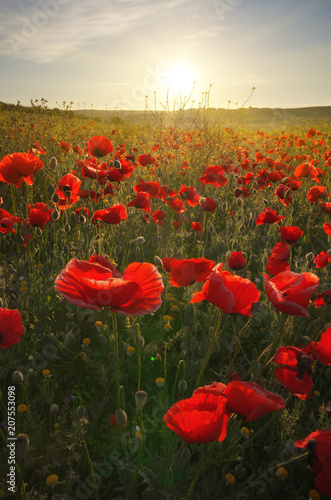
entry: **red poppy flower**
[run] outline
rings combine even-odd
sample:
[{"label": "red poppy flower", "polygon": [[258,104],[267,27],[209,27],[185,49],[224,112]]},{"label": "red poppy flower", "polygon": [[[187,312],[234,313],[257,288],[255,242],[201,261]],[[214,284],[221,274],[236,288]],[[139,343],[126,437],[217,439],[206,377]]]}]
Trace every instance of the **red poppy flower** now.
[{"label": "red poppy flower", "polygon": [[4,308],[0,308],[0,346],[5,349],[19,342],[20,336],[24,334],[24,329],[21,316],[18,310],[11,310]]},{"label": "red poppy flower", "polygon": [[160,198],[165,202],[168,198],[172,198],[176,197],[176,192],[167,186],[165,185],[163,185],[160,190]]},{"label": "red poppy flower", "polygon": [[89,160],[85,160],[78,163],[80,165],[81,169],[81,174],[84,178],[99,179],[99,182],[103,180],[106,177],[108,177],[107,164],[103,162],[97,166],[97,162],[96,158],[90,158]]},{"label": "red poppy flower", "polygon": [[227,399],[227,405],[231,412],[237,413],[241,417],[243,422],[248,422],[256,419],[272,411],[284,408],[286,404],[285,400],[279,395],[265,389],[256,383],[237,380],[233,380],[228,383],[222,394]]},{"label": "red poppy flower", "polygon": [[307,198],[309,202],[314,203],[316,203],[319,199],[325,197],[323,196],[329,195],[329,193],[325,193],[326,189],[326,187],[324,186],[314,186],[310,188],[307,194]]},{"label": "red poppy flower", "polygon": [[75,210],[75,215],[83,215],[87,217],[90,217],[91,214],[90,210],[86,207],[82,207]]},{"label": "red poppy flower", "polygon": [[280,220],[285,218],[285,216],[278,216],[276,212],[272,209],[268,207],[257,217],[256,222],[257,225],[262,225],[266,223],[278,223]]},{"label": "red poppy flower", "polygon": [[61,141],[59,144],[59,145],[61,148],[62,152],[66,153],[67,155],[70,151],[70,144],[64,141]]},{"label": "red poppy flower", "polygon": [[327,266],[331,260],[331,254],[328,253],[324,251],[322,251],[315,257],[314,262],[315,263],[317,268],[323,268]]},{"label": "red poppy flower", "polygon": [[191,226],[191,230],[193,231],[202,232],[202,227],[200,222],[192,222]]},{"label": "red poppy flower", "polygon": [[1,234],[5,234],[9,232],[12,232],[13,235],[14,233],[15,235],[16,231],[14,228],[14,221],[5,217],[4,218],[0,218],[0,232]]},{"label": "red poppy flower", "polygon": [[110,140],[103,136],[95,136],[91,138],[90,138],[87,144],[87,148],[90,154],[93,156],[98,158],[103,157],[112,152],[114,148],[113,147],[110,141]]},{"label": "red poppy flower", "polygon": [[125,206],[118,204],[120,205],[114,205],[106,209],[101,209],[96,211],[93,216],[93,222],[100,220],[106,223],[111,224],[120,224],[121,221],[127,219],[127,212]]},{"label": "red poppy flower", "polygon": [[246,263],[246,259],[245,258],[241,252],[230,252],[231,255],[230,258],[227,260],[229,268],[235,270],[239,270],[243,269]]},{"label": "red poppy flower", "polygon": [[57,190],[56,192],[60,199],[58,203],[54,203],[62,210],[66,210],[70,207],[80,199],[80,190],[81,180],[73,174],[67,173],[57,184]]},{"label": "red poppy flower", "polygon": [[195,190],[193,186],[189,188],[188,186],[182,185],[180,190],[178,192],[179,197],[186,201],[189,206],[194,207],[198,205],[199,204],[200,196]]},{"label": "red poppy flower", "polygon": [[34,154],[32,155],[41,154],[46,154],[46,152],[41,146],[39,142],[38,142],[31,144],[31,145],[28,151],[27,150],[27,154]]},{"label": "red poppy flower", "polygon": [[270,274],[275,275],[279,273],[284,271],[289,270],[289,265],[288,260],[290,253],[289,249],[285,242],[280,242],[275,245],[272,251],[267,263],[266,269]]},{"label": "red poppy flower", "polygon": [[226,387],[226,385],[220,382],[214,382],[210,385],[208,385],[200,387],[194,390],[193,395],[202,393],[207,394],[213,394],[217,396],[222,395],[222,394]]},{"label": "red poppy flower", "polygon": [[138,161],[140,165],[145,167],[152,164],[156,163],[156,161],[149,153],[147,154],[143,154],[138,156]]},{"label": "red poppy flower", "polygon": [[149,200],[150,195],[146,192],[139,192],[133,200],[126,205],[129,207],[134,207],[142,209],[144,209],[146,212],[151,213],[151,210]]},{"label": "red poppy flower", "polygon": [[14,153],[5,156],[0,163],[0,181],[11,184],[15,184],[18,189],[22,184],[23,180],[29,185],[33,185],[33,174],[39,171],[43,166],[43,162],[37,157],[32,154],[20,153]]},{"label": "red poppy flower", "polygon": [[190,399],[186,399],[179,401],[172,407],[167,412],[163,418],[167,426],[188,443],[205,443],[213,441],[221,442],[225,439],[227,431],[227,426],[230,415],[230,412],[226,405],[226,399],[220,395],[199,393],[193,395]]},{"label": "red poppy flower", "polygon": [[217,205],[214,200],[210,198],[206,198],[205,201],[200,204],[201,211],[202,210],[210,212],[214,212],[214,211],[217,207]]},{"label": "red poppy flower", "polygon": [[293,201],[291,197],[288,193],[290,192],[288,187],[286,185],[282,184],[278,186],[275,191],[275,197],[276,195],[279,199],[279,201],[287,207],[288,207],[291,202]]},{"label": "red poppy flower", "polygon": [[163,257],[165,258],[161,259],[163,264],[163,269],[164,267],[165,271],[170,272],[171,270],[171,263],[172,261],[176,261],[178,259],[175,257]]},{"label": "red poppy flower", "polygon": [[214,262],[205,258],[200,258],[196,259],[192,259],[174,260],[170,263],[171,270],[170,271],[170,281],[172,286],[179,287],[184,286],[188,286],[196,282],[200,283],[205,281],[210,275],[215,264]]},{"label": "red poppy flower", "polygon": [[269,299],[275,308],[280,311],[290,315],[310,317],[308,311],[309,299],[318,287],[319,283],[319,279],[314,273],[302,273],[300,274],[289,271],[286,271],[279,273],[270,280],[267,274],[264,275],[266,290]]},{"label": "red poppy flower", "polygon": [[182,200],[180,200],[177,198],[170,198],[165,200],[166,204],[172,208],[175,212],[180,213],[187,211]]},{"label": "red poppy flower", "polygon": [[323,228],[326,234],[331,237],[331,223],[324,223],[323,226]]},{"label": "red poppy flower", "polygon": [[311,162],[305,162],[300,164],[296,167],[296,168],[293,174],[296,179],[300,179],[304,177],[307,177],[319,183],[318,172]]},{"label": "red poppy flower", "polygon": [[251,193],[249,188],[243,187],[239,188],[236,188],[234,192],[235,196],[236,197],[243,196],[243,198],[247,198],[249,197]]},{"label": "red poppy flower", "polygon": [[151,198],[158,198],[160,195],[160,187],[158,182],[157,181],[153,182],[147,182],[142,179],[140,179],[139,184],[134,186],[134,191],[137,193],[142,191],[145,192],[149,193]]},{"label": "red poppy flower", "polygon": [[203,185],[210,184],[214,185],[216,187],[222,187],[226,185],[228,181],[222,174],[224,174],[224,169],[220,166],[218,166],[214,165],[216,166],[211,166],[207,167],[205,172],[203,176],[198,178],[200,179],[199,180]]},{"label": "red poppy flower", "polygon": [[274,374],[276,378],[283,387],[304,401],[307,397],[312,398],[312,389],[313,385],[312,374],[312,370],[313,358],[308,354],[302,350],[293,346],[282,347],[278,349],[272,360],[274,362],[281,365],[275,369]]},{"label": "red poppy flower", "polygon": [[284,241],[292,245],[294,243],[299,240],[302,235],[304,232],[299,229],[299,227],[295,226],[284,226],[280,228],[281,238]]},{"label": "red poppy flower", "polygon": [[161,276],[153,264],[145,263],[130,263],[124,272],[123,276],[104,258],[94,256],[88,261],[71,260],[55,280],[55,289],[70,302],[80,307],[101,310],[104,306],[117,313],[136,316],[148,314],[159,309],[162,303],[161,297],[164,287]]},{"label": "red poppy flower", "polygon": [[46,223],[50,221],[51,221],[51,217],[49,213],[42,209],[35,208],[31,208],[29,212],[29,217],[27,221],[28,225],[31,225],[35,227],[40,227],[38,228],[43,229]]},{"label": "red poppy flower", "polygon": [[320,341],[315,343],[315,348],[313,341],[304,348],[303,351],[309,354],[312,354],[314,358],[315,358],[321,363],[330,367],[331,363],[331,327],[329,327],[321,335]]},{"label": "red poppy flower", "polygon": [[331,215],[331,202],[320,202],[319,205],[318,205],[320,209]]},{"label": "red poppy flower", "polygon": [[153,220],[154,223],[159,225],[161,226],[163,225],[163,221],[167,214],[167,212],[160,210],[158,210],[152,214]]},{"label": "red poppy flower", "polygon": [[249,280],[222,270],[223,263],[216,265],[206,282],[203,286],[202,291],[195,294],[190,302],[193,303],[199,302],[205,299],[219,308],[225,313],[230,314],[240,314],[246,316],[250,316],[251,305],[259,300],[259,293],[255,285]]},{"label": "red poppy flower", "polygon": [[306,448],[311,453],[309,457],[309,463],[317,476],[315,482],[316,487],[320,492],[328,497],[331,497],[331,459],[330,461],[331,453],[331,430],[317,430],[308,435],[305,439],[297,440],[294,444],[296,448]]}]

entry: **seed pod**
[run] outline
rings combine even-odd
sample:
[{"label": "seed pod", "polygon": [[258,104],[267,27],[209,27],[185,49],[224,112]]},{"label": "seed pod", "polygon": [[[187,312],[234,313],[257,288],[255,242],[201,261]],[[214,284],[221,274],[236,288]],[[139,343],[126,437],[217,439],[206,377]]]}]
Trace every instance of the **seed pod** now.
[{"label": "seed pod", "polygon": [[115,255],[119,255],[121,253],[122,249],[121,245],[116,245],[114,249],[114,253]]},{"label": "seed pod", "polygon": [[80,420],[86,416],[86,411],[84,407],[83,406],[79,406],[77,409],[77,416],[78,420]]},{"label": "seed pod", "polygon": [[56,404],[52,404],[50,407],[50,413],[53,415],[57,414],[59,411],[59,406]]},{"label": "seed pod", "polygon": [[147,398],[147,393],[144,391],[137,391],[135,395],[135,401],[137,409],[141,410],[144,406],[146,404]]},{"label": "seed pod", "polygon": [[25,434],[18,434],[16,437],[15,445],[16,457],[20,459],[25,457],[28,452],[29,448],[29,439],[27,435]]}]

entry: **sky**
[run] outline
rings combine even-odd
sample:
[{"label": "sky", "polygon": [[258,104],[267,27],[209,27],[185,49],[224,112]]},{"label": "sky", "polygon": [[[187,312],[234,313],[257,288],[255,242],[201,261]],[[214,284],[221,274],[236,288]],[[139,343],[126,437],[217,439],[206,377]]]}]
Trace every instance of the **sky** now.
[{"label": "sky", "polygon": [[175,109],[188,99],[187,107],[203,105],[209,96],[209,107],[230,108],[241,107],[254,90],[245,107],[289,108],[331,105],[331,0],[97,0],[1,0],[0,25],[0,101],[15,104],[19,101],[24,105],[36,100],[46,99],[50,108],[71,104],[72,109],[145,109],[146,102],[150,108]]}]

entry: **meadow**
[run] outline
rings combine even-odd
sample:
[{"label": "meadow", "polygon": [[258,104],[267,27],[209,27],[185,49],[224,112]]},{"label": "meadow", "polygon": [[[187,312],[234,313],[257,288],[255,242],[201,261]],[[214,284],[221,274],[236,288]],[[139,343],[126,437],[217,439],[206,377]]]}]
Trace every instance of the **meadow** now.
[{"label": "meadow", "polygon": [[182,127],[176,116],[169,126],[157,119],[134,123],[124,119],[90,118],[67,111],[56,113],[37,106],[28,111],[18,107],[0,109],[0,284],[0,438],[0,486],[3,498],[36,499],[156,499],[160,500],[209,499],[326,499],[331,497],[331,281],[331,137],[329,123],[285,123],[283,128],[259,130],[239,121],[210,123],[206,112],[203,119]]}]

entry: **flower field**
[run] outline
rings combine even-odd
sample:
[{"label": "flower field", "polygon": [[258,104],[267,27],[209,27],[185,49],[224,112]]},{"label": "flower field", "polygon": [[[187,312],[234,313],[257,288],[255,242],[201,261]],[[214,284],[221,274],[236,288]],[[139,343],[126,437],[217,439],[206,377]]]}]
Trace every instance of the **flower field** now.
[{"label": "flower field", "polygon": [[0,284],[0,438],[0,489],[4,498],[55,499],[156,499],[160,500],[209,499],[331,499],[331,139],[329,124],[308,124],[271,131],[255,130],[236,124],[209,123],[183,128],[148,122],[134,124],[120,119],[87,118],[69,111],[55,114],[48,110],[0,109]]}]

